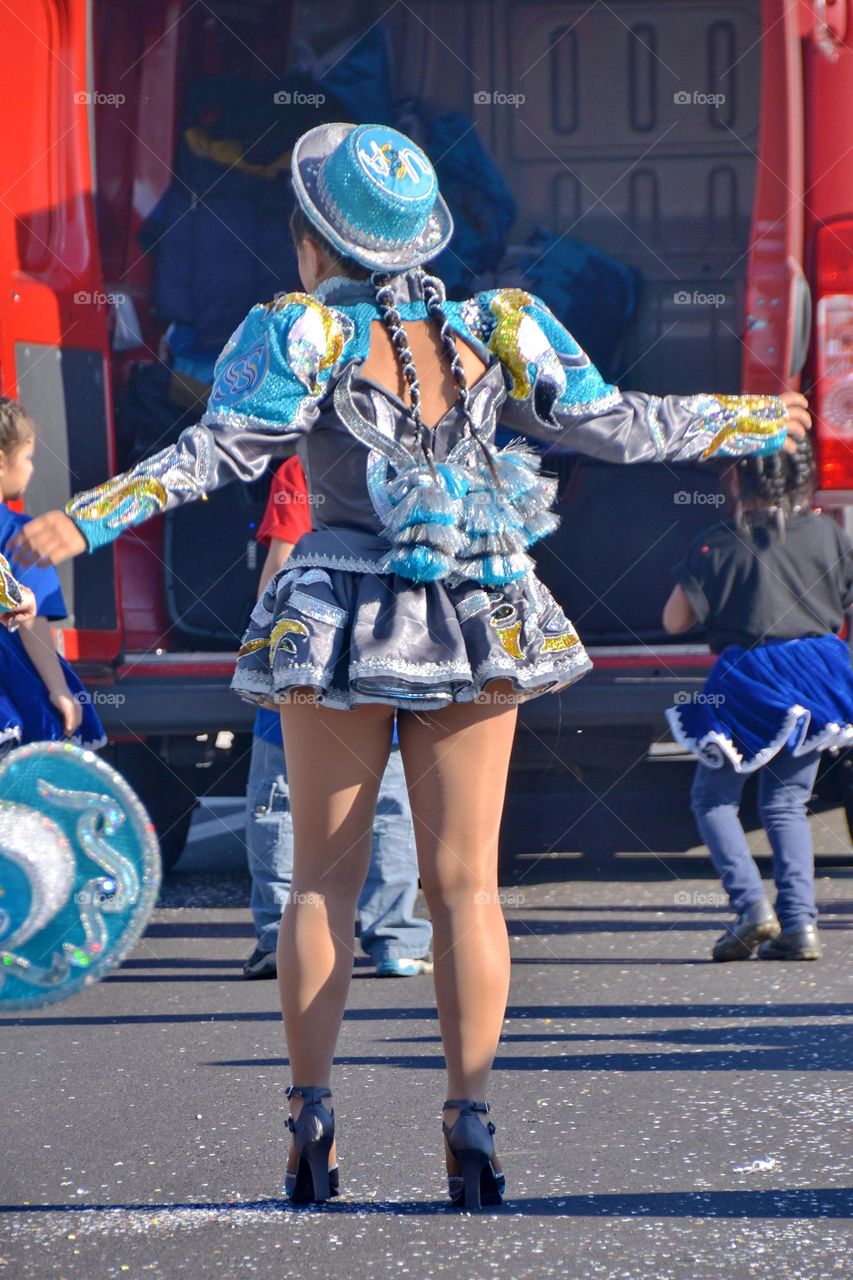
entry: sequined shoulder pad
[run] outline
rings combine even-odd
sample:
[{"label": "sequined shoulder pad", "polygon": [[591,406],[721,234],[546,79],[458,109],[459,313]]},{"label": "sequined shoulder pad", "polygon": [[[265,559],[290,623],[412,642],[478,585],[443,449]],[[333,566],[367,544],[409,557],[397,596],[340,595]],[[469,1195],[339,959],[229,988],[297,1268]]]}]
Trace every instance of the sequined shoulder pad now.
[{"label": "sequined shoulder pad", "polygon": [[569,400],[585,403],[598,403],[604,395],[613,399],[614,389],[605,383],[585,352],[541,298],[520,288],[504,288],[479,293],[461,304],[459,310],[461,319],[470,333],[497,355],[512,377],[511,397],[526,400],[536,387],[548,390],[549,398],[557,402]]},{"label": "sequined shoulder pad", "polygon": [[228,341],[216,364],[214,392],[208,409],[215,412],[219,400],[234,402],[235,394],[242,397],[262,379],[271,361],[294,376],[310,396],[320,395],[331,368],[339,361],[356,328],[349,317],[339,309],[326,306],[308,293],[291,292],[254,307]]}]

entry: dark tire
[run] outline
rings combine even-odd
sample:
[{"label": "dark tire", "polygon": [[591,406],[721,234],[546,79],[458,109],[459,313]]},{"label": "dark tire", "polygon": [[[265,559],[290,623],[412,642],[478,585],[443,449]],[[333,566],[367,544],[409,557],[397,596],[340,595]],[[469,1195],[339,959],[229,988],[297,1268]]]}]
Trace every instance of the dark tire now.
[{"label": "dark tire", "polygon": [[145,743],[114,743],[102,753],[133,787],[148,812],[158,834],[163,868],[166,872],[175,866],[183,853],[198,799],[181,771],[164,761],[153,745]]}]

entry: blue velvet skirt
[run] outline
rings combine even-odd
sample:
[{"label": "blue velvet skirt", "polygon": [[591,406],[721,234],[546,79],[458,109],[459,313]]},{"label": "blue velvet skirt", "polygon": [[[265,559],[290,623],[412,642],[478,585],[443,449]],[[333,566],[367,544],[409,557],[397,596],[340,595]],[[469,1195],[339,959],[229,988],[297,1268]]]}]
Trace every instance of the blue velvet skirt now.
[{"label": "blue velvet skirt", "polygon": [[796,756],[853,745],[853,669],[848,645],[834,634],[769,643],[749,649],[731,645],[721,653],[700,694],[690,695],[666,713],[675,740],[693,750],[704,764],[717,769],[728,760],[739,773],[753,772],[783,750]]},{"label": "blue velvet skirt", "polygon": [[[0,749],[7,743],[19,744],[48,741],[66,741],[61,715],[51,703],[45,686],[23,648],[19,637],[0,628]],[[102,724],[81,682],[65,659],[58,655],[61,668],[70,693],[82,703],[83,711],[81,723],[72,741],[81,747],[96,748],[106,745],[107,737]]]}]

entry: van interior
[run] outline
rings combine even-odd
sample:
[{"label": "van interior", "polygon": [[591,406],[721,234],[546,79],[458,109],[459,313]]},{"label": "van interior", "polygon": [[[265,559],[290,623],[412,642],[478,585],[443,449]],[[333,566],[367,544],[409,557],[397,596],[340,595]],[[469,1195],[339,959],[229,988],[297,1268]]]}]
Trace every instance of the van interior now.
[{"label": "van interior", "polygon": [[[252,302],[299,287],[287,230],[289,148],[300,131],[326,119],[381,120],[404,128],[430,151],[460,235],[438,265],[452,296],[518,283],[543,296],[612,382],[659,394],[741,391],[741,342],[759,138],[761,11],[758,0],[589,4],[528,0],[408,0],[398,3],[256,0],[139,0],[123,5],[94,0],[94,86],[125,101],[93,112],[98,222],[105,290],[121,300],[113,312],[112,367],[119,463],[123,466],[170,441],[200,412],[214,355]],[[589,644],[625,646],[667,643],[659,622],[673,567],[694,535],[722,516],[717,468],[668,464],[621,468],[551,452],[548,463],[560,475],[561,529],[537,552],[540,571]],[[121,542],[122,607],[127,648],[232,649],[253,602],[259,567],[254,538],[269,480],[170,514]]]}]

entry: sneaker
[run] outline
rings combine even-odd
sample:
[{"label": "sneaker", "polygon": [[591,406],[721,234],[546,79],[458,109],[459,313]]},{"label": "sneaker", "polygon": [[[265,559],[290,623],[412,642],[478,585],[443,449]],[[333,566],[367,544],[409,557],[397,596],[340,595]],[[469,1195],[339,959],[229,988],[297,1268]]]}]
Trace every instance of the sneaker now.
[{"label": "sneaker", "polygon": [[775,937],[780,931],[778,920],[772,907],[766,899],[762,899],[741,912],[733,926],[727,927],[726,931],[717,941],[711,954],[715,961],[732,961],[749,959],[762,942]]},{"label": "sneaker", "polygon": [[822,954],[817,927],[810,922],[790,930],[781,932],[761,945],[758,954],[761,960],[816,960],[821,958]]},{"label": "sneaker", "polygon": [[243,976],[248,979],[275,978],[277,974],[276,957],[275,951],[265,951],[256,946],[252,953],[245,962],[243,968]]},{"label": "sneaker", "polygon": [[433,962],[426,958],[415,958],[401,957],[399,958],[387,958],[379,962],[376,967],[375,976],[380,977],[408,977],[429,974],[433,972]]}]

